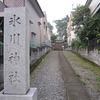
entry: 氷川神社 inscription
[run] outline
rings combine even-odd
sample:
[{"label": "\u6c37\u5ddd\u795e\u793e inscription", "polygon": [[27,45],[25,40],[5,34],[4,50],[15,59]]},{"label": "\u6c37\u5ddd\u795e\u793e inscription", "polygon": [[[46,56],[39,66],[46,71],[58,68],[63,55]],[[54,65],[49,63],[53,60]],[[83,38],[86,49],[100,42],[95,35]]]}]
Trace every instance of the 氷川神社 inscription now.
[{"label": "\u6c37\u5ddd\u795e\u793e inscription", "polygon": [[26,94],[30,87],[30,83],[29,62],[29,23],[28,14],[25,8],[21,7],[23,8],[9,8],[5,10],[4,25],[5,23],[4,30],[4,62],[4,93],[11,94]]}]

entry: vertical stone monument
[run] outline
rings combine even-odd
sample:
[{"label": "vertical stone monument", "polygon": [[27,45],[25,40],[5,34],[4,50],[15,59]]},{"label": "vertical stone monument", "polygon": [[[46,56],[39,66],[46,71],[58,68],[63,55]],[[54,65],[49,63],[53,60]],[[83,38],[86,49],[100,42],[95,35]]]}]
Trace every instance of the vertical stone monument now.
[{"label": "vertical stone monument", "polygon": [[28,12],[26,8],[24,7],[20,7],[18,8],[5,8],[5,10],[4,15],[5,13],[4,20],[4,89],[0,94],[0,100],[37,100],[37,97],[36,88],[30,88],[30,64],[29,59],[30,61],[29,54],[29,21]]}]

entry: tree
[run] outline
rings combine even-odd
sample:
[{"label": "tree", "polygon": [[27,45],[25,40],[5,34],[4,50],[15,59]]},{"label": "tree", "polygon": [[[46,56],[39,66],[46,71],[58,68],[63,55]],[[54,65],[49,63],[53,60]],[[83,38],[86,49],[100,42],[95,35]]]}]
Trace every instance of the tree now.
[{"label": "tree", "polygon": [[[81,43],[81,47],[85,47],[86,45],[86,47],[90,45],[91,45],[89,41],[91,40],[95,40],[93,39],[98,37],[99,38],[100,38],[100,23],[99,25],[100,21],[100,13],[96,14],[92,16],[90,16],[90,9],[86,6],[80,6],[78,7],[77,7],[73,15],[73,25],[75,28],[74,29],[75,33],[80,41]],[[100,39],[97,40],[99,41]],[[95,48],[95,43],[94,46]]]},{"label": "tree", "polygon": [[74,39],[72,39],[72,41],[71,45],[73,49],[78,49],[80,46],[81,45],[79,40],[76,38]]},{"label": "tree", "polygon": [[50,23],[49,21],[48,23],[48,27],[51,33],[53,33],[53,27]]},{"label": "tree", "polygon": [[97,14],[91,17],[86,20],[84,25],[83,32],[85,33],[89,40],[93,39],[94,38],[100,34],[100,14]]},{"label": "tree", "polygon": [[54,42],[56,41],[57,37],[57,35],[53,34],[51,36],[51,41]]},{"label": "tree", "polygon": [[84,23],[85,19],[89,17],[90,15],[90,8],[89,10],[88,6],[78,6],[75,10],[74,14],[73,15],[73,25],[77,27],[82,27],[80,26],[84,25]]},{"label": "tree", "polygon": [[65,35],[66,34],[67,24],[67,18],[65,17],[59,20],[56,20],[54,21],[56,25],[57,31],[58,34]]},{"label": "tree", "polygon": [[87,41],[87,33],[84,32],[84,25],[86,24],[87,20],[89,20],[91,16],[90,15],[90,8],[89,10],[88,6],[78,6],[75,10],[75,12],[73,14],[73,20],[72,18],[73,24],[71,24],[75,27],[74,28],[75,33],[80,41],[81,42],[83,43],[80,43],[84,45],[84,46],[88,44]]}]

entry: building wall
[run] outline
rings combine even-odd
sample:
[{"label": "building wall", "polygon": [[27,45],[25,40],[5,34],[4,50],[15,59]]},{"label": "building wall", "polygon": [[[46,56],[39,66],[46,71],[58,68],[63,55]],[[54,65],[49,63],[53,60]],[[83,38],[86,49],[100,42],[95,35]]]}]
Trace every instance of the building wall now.
[{"label": "building wall", "polygon": [[[39,16],[35,7],[34,9],[34,5],[33,7],[32,3],[30,3],[30,0],[5,0],[4,3],[6,5],[8,6],[6,7],[21,7],[25,6],[27,9],[29,13],[29,18],[31,19],[29,19],[31,23],[30,24],[30,41],[31,39],[31,35],[32,37],[31,32],[33,32],[37,35],[35,35],[36,39],[34,40],[36,40],[35,44],[36,43],[35,45],[40,46],[42,42],[43,44],[44,42],[48,41],[47,25],[47,20],[46,16],[42,18],[40,18],[40,14]],[[39,24],[40,22],[41,24],[42,25]],[[44,24],[45,22],[45,26]]]},{"label": "building wall", "polygon": [[40,44],[40,31],[38,23],[40,20],[40,18],[33,6],[30,2],[31,1],[27,0],[25,2],[25,6],[27,9],[29,13],[30,21],[33,23],[31,24],[30,25],[30,35],[31,33],[32,32],[36,33],[36,45],[39,46]]},{"label": "building wall", "polygon": [[47,19],[46,14],[45,12],[44,23],[45,21],[44,27],[44,31],[45,39],[45,43],[49,42],[48,41],[48,37],[47,24]]},{"label": "building wall", "polygon": [[[89,7],[91,11],[91,13],[95,14],[99,8],[100,9],[100,5],[98,6],[98,4],[100,4],[100,0],[92,0],[92,2],[90,3]],[[97,6],[98,6],[98,7]],[[97,8],[96,7],[97,7]],[[96,11],[95,10],[96,10]],[[95,11],[95,12],[94,11]]]},{"label": "building wall", "polygon": [[[42,55],[47,52],[47,51],[51,49],[50,46],[51,48],[51,43],[50,32],[47,25],[47,18],[45,13],[45,15],[42,19],[41,17],[41,47],[43,47],[42,52],[41,50],[40,55]],[[45,48],[44,49],[44,47],[45,47]]]},{"label": "building wall", "polygon": [[47,42],[48,46],[52,47],[51,46],[51,34],[49,28],[47,28],[47,31],[48,35],[47,33],[48,37],[48,41]]},{"label": "building wall", "polygon": [[6,7],[0,0],[0,12],[4,12],[4,8]]},{"label": "building wall", "polygon": [[48,46],[48,41],[50,41],[50,33],[47,27],[47,20],[46,16],[43,18],[41,18],[41,44],[46,43]]},{"label": "building wall", "polygon": [[67,30],[67,39],[68,45],[70,48],[72,40],[76,37],[73,30],[72,21],[72,16],[73,18],[72,11],[69,18],[69,20]]},{"label": "building wall", "polygon": [[[7,7],[23,7],[25,6],[27,8],[29,15],[30,31],[30,43],[31,45],[31,40],[33,44],[35,44],[35,47],[31,48],[33,49],[33,48],[37,50],[34,51],[34,50],[31,52],[31,58],[32,58],[31,60],[35,58],[35,60],[41,57],[47,50],[43,49],[42,51],[40,50],[39,52],[39,48],[41,45],[41,43],[45,43],[43,42],[47,43],[48,46],[48,40],[49,42],[48,38],[47,27],[47,20],[46,16],[44,17],[43,13],[40,8],[37,2],[34,1],[34,2],[31,0],[5,0],[4,3]],[[1,9],[3,12],[4,8],[5,7],[0,7],[3,9]],[[34,38],[31,37],[35,34]],[[33,42],[32,39],[33,39],[34,39]],[[45,26],[44,24],[45,22]],[[35,6],[34,4],[35,3]]]},{"label": "building wall", "polygon": [[24,0],[4,0],[4,4],[9,7],[20,7],[24,6]]},{"label": "building wall", "polygon": [[92,1],[93,0],[87,0],[86,2],[86,6],[87,4],[89,6]]},{"label": "building wall", "polygon": [[[48,41],[48,36],[47,38],[48,34],[47,36],[48,33],[45,32],[47,32],[46,29],[47,25],[47,21],[46,16],[42,17],[44,16],[41,17],[39,16],[36,10],[33,6],[31,2],[29,1],[31,0],[26,0],[25,2],[25,6],[27,9],[29,13],[29,17],[31,22],[30,24],[30,34],[31,34],[31,32],[33,32],[37,35],[34,36],[36,37],[35,41],[36,39],[35,43],[36,47],[35,51],[33,50],[31,50],[31,64],[32,64],[38,60],[36,59],[38,59],[44,54],[48,51],[48,48],[44,47],[46,48],[39,49],[41,48],[41,44],[44,44],[44,42],[47,43],[45,38],[46,36]],[[31,35],[30,36],[30,40],[31,39]],[[45,22],[45,26],[44,24]]]},{"label": "building wall", "polygon": [[44,18],[41,18],[41,43],[44,43],[45,41],[45,36],[44,38],[45,34],[44,31],[45,33],[44,29],[45,31],[44,27]]}]

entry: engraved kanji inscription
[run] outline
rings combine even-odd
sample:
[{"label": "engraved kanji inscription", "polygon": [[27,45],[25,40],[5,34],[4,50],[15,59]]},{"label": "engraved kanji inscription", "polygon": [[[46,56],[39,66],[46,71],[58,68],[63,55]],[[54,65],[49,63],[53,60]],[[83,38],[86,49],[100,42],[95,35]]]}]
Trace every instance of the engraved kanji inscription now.
[{"label": "engraved kanji inscription", "polygon": [[17,65],[17,64],[20,59],[20,55],[19,57],[17,52],[13,53],[11,53],[8,61],[10,61],[11,65],[12,63]]},{"label": "engraved kanji inscription", "polygon": [[9,25],[13,25],[15,28],[16,24],[21,24],[20,17],[17,17],[14,13],[13,17],[10,18]]},{"label": "engraved kanji inscription", "polygon": [[11,71],[9,74],[9,81],[11,84],[12,85],[15,83],[20,83],[20,78],[17,71]]},{"label": "engraved kanji inscription", "polygon": [[19,33],[15,34],[10,35],[10,43],[17,44],[19,45],[20,35]]}]

